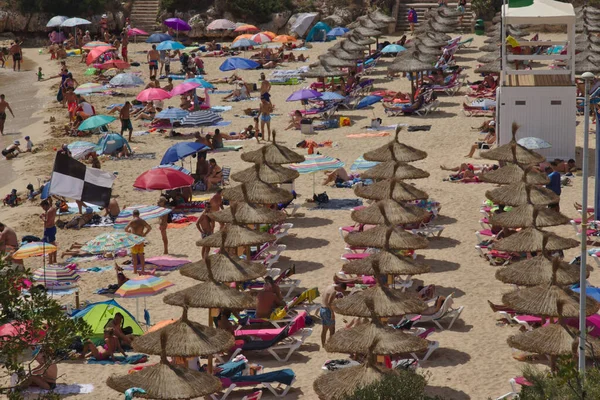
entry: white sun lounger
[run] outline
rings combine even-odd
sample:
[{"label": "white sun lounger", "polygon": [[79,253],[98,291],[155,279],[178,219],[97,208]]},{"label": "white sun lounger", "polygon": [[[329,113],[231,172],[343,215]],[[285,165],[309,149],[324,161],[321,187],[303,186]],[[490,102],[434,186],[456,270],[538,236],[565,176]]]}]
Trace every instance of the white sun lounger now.
[{"label": "white sun lounger", "polygon": [[[452,317],[447,329],[451,329],[451,328],[462,312],[464,308],[464,306],[457,308],[452,308],[453,302],[453,294],[450,294],[445,300],[438,312],[434,314],[430,315],[420,315],[419,319],[413,322],[413,326],[419,323],[426,322],[432,322],[438,326],[441,330],[445,330],[444,329],[440,322],[443,319]],[[406,315],[405,318],[410,320],[418,315]]]}]

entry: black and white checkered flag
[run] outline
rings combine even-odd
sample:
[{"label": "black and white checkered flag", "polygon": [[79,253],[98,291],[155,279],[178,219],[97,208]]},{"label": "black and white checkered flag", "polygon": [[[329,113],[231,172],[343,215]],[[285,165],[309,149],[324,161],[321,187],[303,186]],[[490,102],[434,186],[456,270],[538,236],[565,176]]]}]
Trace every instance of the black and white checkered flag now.
[{"label": "black and white checkered flag", "polygon": [[57,152],[51,179],[49,194],[54,195],[58,195],[104,207],[109,203],[114,179],[116,178],[114,174],[93,168],[89,168],[84,164],[76,160],[61,152]]}]

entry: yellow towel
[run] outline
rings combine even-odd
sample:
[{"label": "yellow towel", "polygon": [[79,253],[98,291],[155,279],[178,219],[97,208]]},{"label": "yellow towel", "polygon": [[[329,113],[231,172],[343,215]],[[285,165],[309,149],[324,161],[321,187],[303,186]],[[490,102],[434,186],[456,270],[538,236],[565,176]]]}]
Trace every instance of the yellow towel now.
[{"label": "yellow towel", "polygon": [[519,47],[520,45],[517,40],[513,37],[509,35],[506,39],[506,42],[512,46],[513,47]]},{"label": "yellow towel", "polygon": [[197,201],[204,201],[211,200],[209,199],[213,196],[209,195],[201,195],[199,196],[194,196],[192,197],[192,201],[196,202]]}]

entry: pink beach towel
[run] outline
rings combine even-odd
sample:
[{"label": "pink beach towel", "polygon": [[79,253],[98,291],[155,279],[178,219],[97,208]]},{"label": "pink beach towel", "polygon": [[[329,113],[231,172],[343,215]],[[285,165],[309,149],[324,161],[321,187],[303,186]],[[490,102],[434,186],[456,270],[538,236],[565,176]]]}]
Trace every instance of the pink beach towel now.
[{"label": "pink beach towel", "polygon": [[156,257],[150,257],[145,260],[146,264],[151,264],[157,266],[159,270],[167,269],[171,269],[178,268],[186,264],[191,263],[191,260],[188,259],[169,256],[158,256]]}]

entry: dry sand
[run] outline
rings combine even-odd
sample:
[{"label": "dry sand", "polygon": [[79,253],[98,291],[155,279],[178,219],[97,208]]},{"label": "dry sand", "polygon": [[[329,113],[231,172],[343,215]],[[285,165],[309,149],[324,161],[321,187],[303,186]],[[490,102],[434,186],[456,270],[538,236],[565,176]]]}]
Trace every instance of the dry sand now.
[{"label": "dry sand", "polygon": [[[477,399],[494,398],[509,391],[508,380],[518,374],[525,365],[513,359],[505,338],[518,332],[516,328],[496,326],[496,316],[489,308],[485,300],[500,301],[501,294],[512,289],[494,279],[495,267],[490,266],[476,254],[474,232],[479,229],[479,207],[490,184],[456,184],[442,181],[448,174],[439,169],[440,164],[458,166],[479,134],[470,128],[480,125],[484,118],[465,118],[460,106],[467,91],[464,87],[455,97],[440,96],[441,110],[426,117],[386,117],[379,103],[372,109],[339,112],[339,115],[352,116],[353,126],[324,131],[309,138],[319,141],[332,140],[334,147],[319,149],[323,154],[338,157],[349,167],[358,156],[387,142],[392,137],[349,139],[345,135],[365,132],[373,116],[383,117],[383,125],[402,123],[414,125],[433,125],[430,132],[403,132],[399,140],[428,152],[430,157],[413,164],[430,172],[432,177],[415,183],[443,205],[436,223],[446,226],[441,238],[431,240],[429,248],[419,252],[432,267],[432,272],[417,277],[428,284],[435,284],[442,295],[454,294],[456,305],[465,307],[461,317],[451,330],[438,331],[429,338],[440,342],[440,347],[420,369],[429,375],[429,392],[453,399]],[[337,228],[351,223],[349,211],[321,211],[303,207],[298,212],[304,215],[288,219],[294,226],[290,235],[280,241],[288,246],[276,267],[285,268],[294,264],[302,287],[323,289],[341,267],[344,245]],[[132,191],[132,183],[139,174],[157,164],[165,150],[177,141],[156,133],[135,139],[131,145],[138,152],[156,152],[157,160],[103,161],[102,169],[119,173],[113,189],[121,206],[140,204],[155,204],[158,193]],[[249,360],[265,365],[267,369],[292,368],[298,377],[287,398],[316,399],[311,383],[323,372],[320,368],[326,359],[345,357],[340,354],[329,354],[320,348],[321,327],[317,324],[308,342],[285,363],[280,363],[263,354],[247,354]],[[40,154],[20,156],[10,164],[16,172],[14,181],[0,190],[3,196],[13,187],[23,191],[27,183],[50,174],[54,154],[52,148],[75,139],[48,136],[50,125],[38,121],[13,137],[21,139],[28,134],[37,145],[46,139],[44,150]],[[120,399],[124,396],[107,387],[104,382],[111,373],[125,374],[130,366],[105,366],[66,362],[59,365],[60,383],[94,383],[94,394],[70,397],[74,399]],[[19,74],[5,70],[0,72],[3,87],[11,88],[19,81],[38,89],[35,99],[44,102],[42,117],[47,121],[51,115],[64,122],[66,112],[54,100],[58,80],[36,83],[33,70]],[[299,86],[272,86],[272,100],[279,115],[273,118],[272,126],[278,130],[278,142],[293,148],[304,137],[297,131],[283,131],[288,122],[287,114],[301,105],[284,101],[290,93],[303,87]],[[15,229],[20,237],[29,234],[41,236],[42,228],[37,217],[42,209],[36,204],[28,203],[13,209],[0,208],[0,220]],[[194,243],[200,236],[193,225],[182,229],[168,231],[171,254],[198,260],[201,253]],[[94,290],[115,282],[114,271],[97,274],[84,274],[80,282],[81,298],[90,301],[103,301],[108,297],[93,294]],[[234,109],[222,115],[233,123],[222,131],[239,131],[253,120],[238,117],[246,107],[258,107],[258,101],[222,103],[222,95],[212,95],[212,105],[231,104]],[[470,80],[477,80],[473,70],[484,38],[476,36],[472,47],[457,51],[457,64],[469,67],[465,72]],[[58,231],[58,245],[62,251],[74,242],[82,242],[111,229],[91,228],[78,231]],[[160,295],[146,299],[154,322],[179,317],[181,310],[164,304]],[[406,79],[386,80],[385,75],[389,59],[383,59],[374,74],[376,89],[409,90]],[[571,204],[581,198],[581,179],[576,177],[572,187],[563,189],[562,211],[573,218],[577,215]],[[36,49],[25,49],[25,55],[43,67],[47,77],[59,72],[58,62],[48,60],[48,54],[38,55]],[[213,154],[219,164],[238,171],[249,166],[240,160],[240,152]],[[155,221],[151,221],[155,229],[148,236],[147,257],[162,254],[162,245]],[[301,176],[296,183],[300,204],[312,195],[312,176]],[[165,277],[176,284],[165,293],[172,293],[196,283],[174,271]],[[208,79],[230,75],[217,70],[224,59],[205,58]],[[327,191],[330,198],[356,198],[352,190],[323,187],[317,183],[317,192]],[[83,75],[84,65],[75,57],[68,59],[68,66],[81,85],[89,79]],[[90,100],[100,114],[106,104],[121,102],[122,98],[94,96]],[[131,59],[142,62],[141,69],[146,77],[145,54],[138,53],[149,45],[138,44],[130,48]],[[317,44],[308,53],[312,62],[332,44]],[[249,82],[257,82],[261,71],[241,71],[240,75]],[[190,318],[203,322],[207,320],[206,310],[190,310]],[[120,303],[134,313],[135,299],[118,299]],[[581,161],[582,124],[578,128],[578,165]],[[555,230],[572,238],[575,233],[569,225]],[[245,141],[243,152],[259,147],[255,141]],[[26,260],[26,266],[33,268],[39,266],[42,260]],[[110,265],[110,262],[89,262],[80,266]],[[18,116],[31,117],[30,112],[16,108]],[[124,89],[130,99],[140,90]],[[65,303],[74,303],[74,297],[69,296],[59,299]],[[577,254],[577,249],[567,252],[568,261]],[[592,283],[599,283],[595,272],[590,279]],[[217,85],[221,90],[230,89],[230,85]],[[1,160],[3,175],[8,162]],[[134,130],[141,130],[141,124],[134,122]],[[7,127],[10,132],[13,121],[9,117]],[[292,63],[287,68],[299,67],[300,63]],[[6,100],[15,104],[14,94]],[[151,357],[150,362],[158,362],[158,357]],[[178,106],[173,99],[166,104]],[[242,394],[236,394],[230,398],[241,398]],[[18,78],[27,73],[27,80]],[[266,391],[264,398],[273,398]],[[480,164],[484,160],[470,160]],[[119,129],[118,122],[111,127]]]}]

